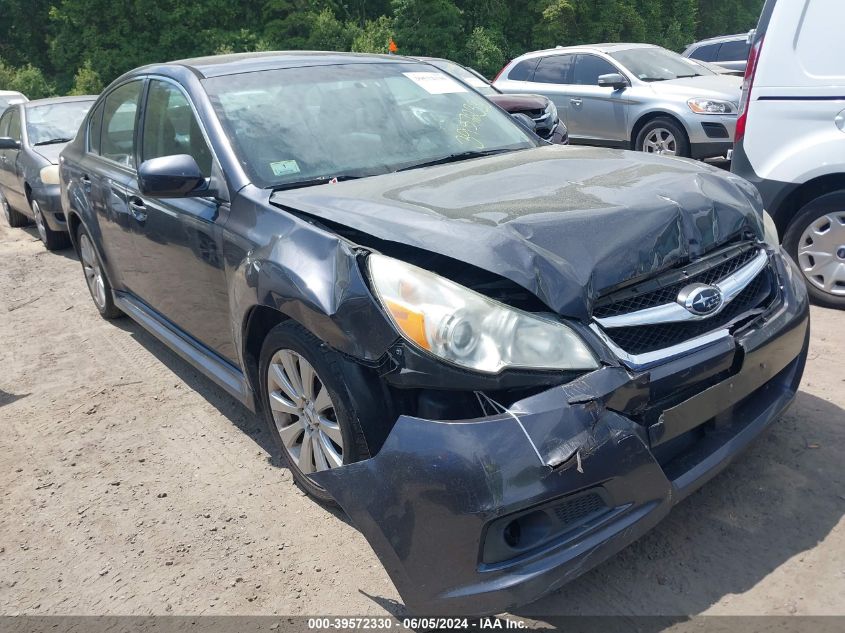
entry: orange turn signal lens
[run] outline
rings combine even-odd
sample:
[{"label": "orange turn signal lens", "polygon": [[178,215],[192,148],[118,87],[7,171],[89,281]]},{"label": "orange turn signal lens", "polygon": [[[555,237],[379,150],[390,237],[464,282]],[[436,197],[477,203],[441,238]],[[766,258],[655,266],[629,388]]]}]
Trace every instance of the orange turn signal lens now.
[{"label": "orange turn signal lens", "polygon": [[424,349],[431,351],[431,345],[427,339],[425,332],[425,318],[422,313],[411,308],[405,304],[390,300],[385,300],[386,306],[397,325],[406,337]]}]

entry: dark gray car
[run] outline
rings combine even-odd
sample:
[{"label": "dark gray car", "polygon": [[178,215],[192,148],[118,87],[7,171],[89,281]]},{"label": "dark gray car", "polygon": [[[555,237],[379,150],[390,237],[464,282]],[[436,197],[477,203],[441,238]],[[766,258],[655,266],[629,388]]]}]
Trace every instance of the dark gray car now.
[{"label": "dark gray car", "polygon": [[61,206],[58,167],[58,159],[61,151],[74,136],[96,96],[78,96],[37,100],[11,105],[0,117],[0,205],[10,226],[19,227],[35,221],[41,239],[49,251],[69,247],[65,217]]}]

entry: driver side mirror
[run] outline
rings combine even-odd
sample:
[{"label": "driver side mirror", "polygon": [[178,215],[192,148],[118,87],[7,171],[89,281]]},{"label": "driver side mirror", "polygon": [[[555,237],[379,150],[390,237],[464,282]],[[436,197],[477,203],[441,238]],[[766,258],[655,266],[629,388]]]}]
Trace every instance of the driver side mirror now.
[{"label": "driver side mirror", "polygon": [[531,133],[536,134],[536,122],[532,118],[527,115],[523,113],[514,113],[510,116],[520,125],[525,128]]},{"label": "driver side mirror", "polygon": [[615,90],[623,89],[629,86],[628,80],[620,73],[607,73],[609,74],[599,75],[597,82],[598,86],[603,87],[611,87]]},{"label": "driver side mirror", "polygon": [[20,149],[21,146],[19,141],[14,139],[10,137],[0,137],[0,150],[15,150]]},{"label": "driver side mirror", "polygon": [[186,154],[180,154],[151,159],[143,162],[138,169],[138,183],[141,194],[155,198],[174,198],[199,197],[211,195],[207,182],[194,158]]}]

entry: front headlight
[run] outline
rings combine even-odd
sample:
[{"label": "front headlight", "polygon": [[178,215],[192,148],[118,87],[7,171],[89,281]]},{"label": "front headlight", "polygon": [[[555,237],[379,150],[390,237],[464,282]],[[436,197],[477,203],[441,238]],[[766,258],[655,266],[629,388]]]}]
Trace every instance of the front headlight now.
[{"label": "front headlight", "polygon": [[711,114],[715,115],[726,114],[731,114],[736,112],[736,106],[732,102],[705,98],[694,98],[687,101],[688,106],[694,113],[701,114]]},{"label": "front headlight", "polygon": [[58,165],[50,165],[40,169],[40,179],[43,184],[48,185],[56,185],[60,183],[59,176],[59,169]]},{"label": "front headlight", "polygon": [[368,259],[370,275],[378,299],[403,337],[417,346],[450,363],[481,372],[494,373],[509,367],[554,370],[592,370],[598,367],[596,359],[578,335],[565,325],[507,306],[435,274],[398,260],[377,254],[371,254]]},{"label": "front headlight", "polygon": [[764,237],[765,242],[774,249],[778,249],[780,244],[780,240],[775,222],[768,212],[764,210],[763,213]]},{"label": "front headlight", "polygon": [[556,122],[558,119],[558,111],[556,106],[554,102],[550,99],[548,104],[545,110],[546,114],[549,115],[551,122]]}]

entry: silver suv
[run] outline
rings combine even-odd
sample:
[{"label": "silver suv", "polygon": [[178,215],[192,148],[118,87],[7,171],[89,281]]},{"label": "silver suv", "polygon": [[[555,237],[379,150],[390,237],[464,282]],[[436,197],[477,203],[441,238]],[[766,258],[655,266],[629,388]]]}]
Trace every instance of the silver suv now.
[{"label": "silver suv", "polygon": [[732,148],[742,81],[739,77],[718,74],[699,64],[661,47],[641,44],[598,44],[574,47],[564,47],[528,53],[507,64],[493,83],[495,87],[506,93],[534,92],[545,95],[554,101],[574,143],[629,148],[652,153],[700,158],[726,156]]},{"label": "silver suv", "polygon": [[716,37],[700,41],[690,45],[682,54],[685,57],[715,64],[731,71],[743,74],[746,68],[750,47],[750,33]]}]

